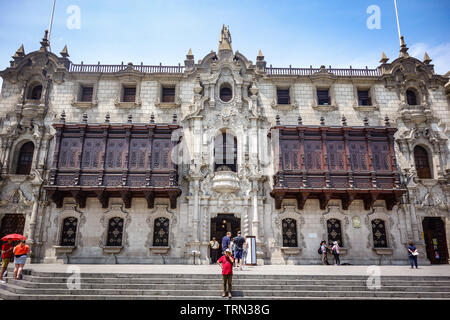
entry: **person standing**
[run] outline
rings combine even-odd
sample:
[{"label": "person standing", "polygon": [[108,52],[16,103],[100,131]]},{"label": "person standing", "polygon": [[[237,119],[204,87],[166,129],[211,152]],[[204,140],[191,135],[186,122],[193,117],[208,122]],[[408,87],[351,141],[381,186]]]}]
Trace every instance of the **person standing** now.
[{"label": "person standing", "polygon": [[27,255],[28,254],[30,250],[29,246],[25,243],[25,240],[20,240],[19,244],[15,247],[13,251],[14,255],[14,261],[15,265],[14,274],[14,279],[18,280],[22,279],[21,278],[22,271],[26,261]]},{"label": "person standing", "polygon": [[327,257],[327,248],[326,241],[322,241],[320,245],[320,249],[322,253],[322,265],[326,265],[328,264]]},{"label": "person standing", "polygon": [[333,244],[331,251],[332,249],[332,254],[334,255],[335,265],[340,265],[340,259],[339,257],[340,253],[340,249],[339,245],[337,241],[334,241]]},{"label": "person standing", "polygon": [[225,250],[228,248],[230,248],[231,236],[231,232],[227,232],[225,236],[222,239],[222,254],[225,254]]},{"label": "person standing", "polygon": [[223,291],[222,297],[226,297],[227,287],[227,283],[228,285],[228,297],[231,298],[232,296],[232,282],[233,268],[234,258],[233,258],[231,253],[231,249],[227,248],[225,251],[225,253],[217,262],[222,269]]},{"label": "person standing", "polygon": [[13,254],[13,244],[12,240],[8,240],[2,247],[2,262],[0,274],[0,283],[5,283],[3,276],[8,266]]},{"label": "person standing", "polygon": [[210,250],[211,264],[215,263],[218,259],[219,248],[220,244],[219,243],[214,236],[210,242],[209,241]]},{"label": "person standing", "polygon": [[241,232],[239,231],[238,230],[237,235],[234,239],[235,249],[234,253],[234,257],[236,262],[236,268],[240,268],[242,271],[242,261],[243,247],[244,239],[241,235]]},{"label": "person standing", "polygon": [[414,264],[417,270],[418,269],[418,265],[417,258],[419,253],[418,253],[417,249],[412,241],[409,241],[408,244],[408,257],[410,262],[411,268],[412,269],[414,268]]}]

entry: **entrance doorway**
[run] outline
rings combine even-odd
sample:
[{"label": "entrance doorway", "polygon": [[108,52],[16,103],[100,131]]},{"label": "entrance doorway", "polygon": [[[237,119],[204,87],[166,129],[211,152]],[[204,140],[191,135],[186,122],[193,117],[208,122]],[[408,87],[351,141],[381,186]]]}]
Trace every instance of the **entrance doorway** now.
[{"label": "entrance doorway", "polygon": [[448,251],[446,239],[445,226],[443,221],[441,218],[433,217],[426,217],[422,222],[426,247],[426,253],[428,258],[432,264],[448,264]]},{"label": "entrance doorway", "polygon": [[5,214],[1,221],[0,230],[0,238],[1,238],[9,234],[23,234],[25,222],[25,216],[21,214]]},{"label": "entrance doorway", "polygon": [[218,242],[219,242],[220,246],[220,252],[222,252],[222,239],[226,234],[227,232],[231,232],[233,238],[236,236],[238,231],[241,231],[241,223],[240,218],[236,218],[233,214],[218,214],[217,217],[211,219],[211,233],[210,238],[215,237]]}]

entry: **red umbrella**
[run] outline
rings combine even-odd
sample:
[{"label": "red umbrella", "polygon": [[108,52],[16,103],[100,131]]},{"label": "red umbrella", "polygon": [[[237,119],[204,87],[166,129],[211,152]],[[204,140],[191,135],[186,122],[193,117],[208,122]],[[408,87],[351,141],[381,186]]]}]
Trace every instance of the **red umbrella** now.
[{"label": "red umbrella", "polygon": [[4,236],[1,240],[5,241],[10,240],[16,241],[17,240],[26,240],[26,237],[22,236],[24,235],[16,234],[11,234]]}]

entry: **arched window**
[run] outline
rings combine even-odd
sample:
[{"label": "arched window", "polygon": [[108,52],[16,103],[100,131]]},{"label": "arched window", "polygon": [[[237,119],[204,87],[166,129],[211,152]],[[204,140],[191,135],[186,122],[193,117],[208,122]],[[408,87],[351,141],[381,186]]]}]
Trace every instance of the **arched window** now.
[{"label": "arched window", "polygon": [[215,138],[214,151],[215,167],[215,171],[225,171],[229,170],[237,172],[237,139],[233,135],[223,132]]},{"label": "arched window", "polygon": [[372,220],[372,225],[373,243],[375,248],[378,248],[387,247],[387,243],[386,230],[385,223],[383,220],[379,219],[376,219]]},{"label": "arched window", "polygon": [[224,84],[220,89],[220,98],[223,102],[227,102],[231,100],[232,98],[232,91],[231,87],[227,84]]},{"label": "arched window", "polygon": [[331,219],[327,220],[327,222],[328,242],[332,242],[337,241],[339,246],[343,247],[341,224],[340,220],[331,218],[333,219]]},{"label": "arched window", "polygon": [[60,242],[60,246],[73,246],[75,245],[76,237],[76,233],[77,229],[78,219],[74,217],[68,217],[63,220],[62,233]]},{"label": "arched window", "polygon": [[42,89],[42,85],[38,84],[37,84],[33,86],[29,92],[29,94],[28,98],[34,100],[39,100],[41,99]]},{"label": "arched window", "polygon": [[417,98],[416,93],[412,90],[407,90],[406,93],[407,104],[410,105],[417,105]]},{"label": "arched window", "polygon": [[425,179],[430,179],[432,178],[428,155],[427,151],[422,147],[417,145],[414,149],[414,155],[416,170],[418,178]]},{"label": "arched window", "polygon": [[154,229],[153,246],[168,246],[169,230],[169,222],[170,222],[168,218],[160,217],[161,218],[156,218],[154,222]]},{"label": "arched window", "polygon": [[297,236],[297,228],[296,219],[287,218],[282,220],[282,224],[283,246],[286,247],[298,247]]},{"label": "arched window", "polygon": [[108,226],[108,230],[107,241],[106,246],[122,246],[122,241],[123,231],[124,221],[122,218],[118,217],[114,217],[109,220]]},{"label": "arched window", "polygon": [[27,142],[20,148],[17,165],[16,174],[29,174],[31,170],[31,167],[33,159],[34,150],[34,146],[33,142]]}]

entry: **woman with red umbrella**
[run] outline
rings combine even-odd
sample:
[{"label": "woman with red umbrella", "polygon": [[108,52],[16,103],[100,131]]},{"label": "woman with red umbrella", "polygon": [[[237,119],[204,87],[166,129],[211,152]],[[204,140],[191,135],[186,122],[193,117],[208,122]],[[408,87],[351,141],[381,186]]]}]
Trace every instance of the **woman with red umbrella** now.
[{"label": "woman with red umbrella", "polygon": [[14,270],[14,279],[18,280],[21,278],[21,274],[26,261],[27,255],[28,254],[30,250],[29,246],[25,244],[26,239],[24,236],[16,234],[12,234],[6,236],[2,238],[3,241],[12,240],[18,240],[21,242],[16,246],[15,246],[13,250],[14,256],[15,269]]}]

